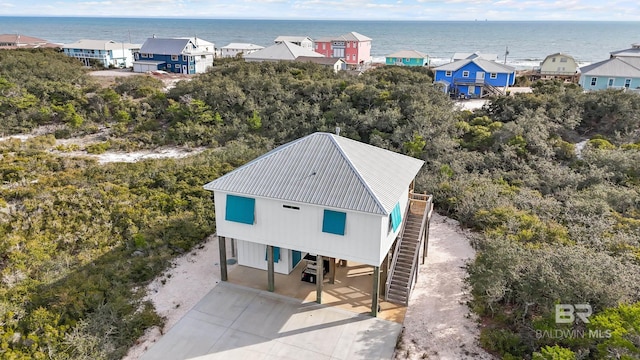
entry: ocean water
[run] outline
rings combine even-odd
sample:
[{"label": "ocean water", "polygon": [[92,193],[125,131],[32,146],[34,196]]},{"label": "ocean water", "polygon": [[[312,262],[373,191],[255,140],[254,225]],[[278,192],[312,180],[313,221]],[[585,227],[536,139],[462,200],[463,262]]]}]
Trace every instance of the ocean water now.
[{"label": "ocean water", "polygon": [[488,21],[369,21],[261,20],[141,18],[19,17],[0,17],[0,33],[19,33],[42,38],[57,43],[69,43],[81,39],[100,39],[141,43],[154,34],[159,37],[183,37],[196,35],[221,47],[231,42],[246,42],[269,47],[278,35],[300,35],[315,38],[340,35],[351,31],[355,31],[372,38],[372,55],[375,62],[384,62],[384,56],[396,51],[413,49],[429,54],[434,64],[447,63],[455,52],[479,52],[498,54],[502,62],[508,47],[507,63],[520,69],[536,67],[549,54],[561,52],[571,55],[582,65],[607,59],[611,51],[629,48],[631,44],[640,42],[640,22],[513,21],[502,22]]}]

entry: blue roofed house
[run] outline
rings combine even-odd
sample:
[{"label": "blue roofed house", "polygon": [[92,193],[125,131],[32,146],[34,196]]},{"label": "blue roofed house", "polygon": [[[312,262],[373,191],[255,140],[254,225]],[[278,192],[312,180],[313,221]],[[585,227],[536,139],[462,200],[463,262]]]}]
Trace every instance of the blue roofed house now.
[{"label": "blue roofed house", "polygon": [[627,91],[635,91],[640,92],[640,44],[633,44],[632,48],[618,51],[610,52],[611,55],[609,59],[588,65],[580,68],[581,76],[579,84],[586,90],[621,89]]},{"label": "blue roofed house", "polygon": [[[319,302],[321,298],[324,260],[328,260],[329,274],[337,259],[356,262],[373,270],[372,315],[377,315],[378,289],[379,283],[383,283],[387,300],[406,304],[415,280],[419,252],[425,257],[429,215],[432,209],[430,196],[413,193],[412,184],[424,161],[332,134],[315,133],[281,146],[205,185],[205,189],[213,191],[216,216],[216,228],[220,246],[220,264],[226,264],[226,239],[237,241],[237,260],[240,265],[267,270],[268,290],[274,292],[274,272],[289,274],[297,267],[305,279],[306,274],[315,275]],[[307,253],[312,255],[313,267],[309,268],[305,261]],[[226,269],[221,267],[221,279],[227,281]]]},{"label": "blue roofed house", "polygon": [[385,64],[388,65],[411,66],[429,66],[429,56],[421,52],[414,50],[402,50],[404,51],[399,51],[386,56]]},{"label": "blue roofed house", "polygon": [[515,68],[507,65],[484,59],[476,56],[475,58],[463,59],[439,66],[434,68],[435,76],[435,83],[441,85],[444,92],[448,93],[456,97],[475,98],[479,98],[490,95],[500,95],[505,93],[507,88],[515,84],[516,75]]},{"label": "blue roofed house", "polygon": [[215,49],[213,43],[197,38],[159,38],[153,37],[146,40],[136,55],[136,60],[133,64],[133,72],[144,72],[161,70],[174,73],[189,74],[204,73],[208,67],[213,66],[213,61]]}]

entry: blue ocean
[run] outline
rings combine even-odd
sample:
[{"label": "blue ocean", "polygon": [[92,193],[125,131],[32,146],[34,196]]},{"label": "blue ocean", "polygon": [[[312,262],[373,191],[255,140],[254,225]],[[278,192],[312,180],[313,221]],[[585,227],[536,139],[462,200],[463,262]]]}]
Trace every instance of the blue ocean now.
[{"label": "blue ocean", "polygon": [[136,18],[26,17],[0,17],[0,33],[18,33],[42,38],[57,43],[69,43],[81,39],[99,39],[143,43],[147,37],[178,37],[197,36],[221,47],[231,42],[244,42],[267,46],[279,35],[301,35],[315,38],[340,35],[348,32],[355,31],[372,38],[372,55],[375,62],[384,62],[384,56],[396,51],[413,49],[429,54],[435,64],[448,62],[455,52],[479,52],[498,54],[502,61],[508,48],[506,62],[520,69],[536,67],[546,55],[561,52],[574,56],[581,65],[607,59],[611,51],[629,48],[631,44],[640,42],[640,22],[512,21],[505,22],[487,21],[359,21],[293,20],[241,20],[217,19]]}]

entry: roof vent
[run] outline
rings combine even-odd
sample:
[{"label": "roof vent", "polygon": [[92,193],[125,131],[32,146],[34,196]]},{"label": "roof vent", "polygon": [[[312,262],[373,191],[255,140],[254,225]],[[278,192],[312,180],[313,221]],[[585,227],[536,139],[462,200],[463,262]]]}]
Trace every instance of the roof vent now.
[{"label": "roof vent", "polygon": [[336,135],[339,136],[340,136],[341,127],[340,129],[340,127],[336,127],[335,130]]}]

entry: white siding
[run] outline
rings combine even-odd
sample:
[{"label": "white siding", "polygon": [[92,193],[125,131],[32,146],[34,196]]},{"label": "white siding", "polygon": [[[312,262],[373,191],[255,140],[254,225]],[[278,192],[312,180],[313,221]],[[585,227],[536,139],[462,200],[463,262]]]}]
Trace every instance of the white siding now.
[{"label": "white siding", "polygon": [[[297,203],[285,202],[262,198],[256,198],[255,209],[255,223],[250,225],[226,221],[225,217],[226,193],[218,191],[215,194],[217,235],[263,244],[268,244],[294,250],[354,261],[375,266],[379,266],[390,245],[381,248],[381,239],[388,243],[387,227],[388,217],[378,215],[310,205]],[[326,233],[322,233],[323,209],[347,212],[344,236]],[[299,210],[283,208],[285,204],[299,207]],[[385,224],[383,231],[381,223]]]},{"label": "white siding", "polygon": [[[245,241],[237,240],[238,264],[264,270],[267,270],[266,251],[266,245]],[[289,274],[292,269],[292,252],[288,249],[280,248],[280,260],[276,263],[274,263],[274,271],[283,274]]]}]

